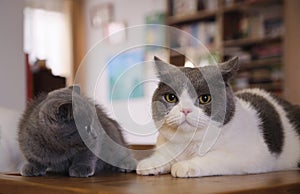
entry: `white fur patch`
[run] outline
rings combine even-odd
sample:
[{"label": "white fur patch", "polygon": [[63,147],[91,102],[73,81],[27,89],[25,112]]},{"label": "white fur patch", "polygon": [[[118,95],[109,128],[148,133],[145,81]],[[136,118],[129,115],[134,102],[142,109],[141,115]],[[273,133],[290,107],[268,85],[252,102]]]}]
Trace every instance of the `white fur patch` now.
[{"label": "white fur patch", "polygon": [[297,165],[300,160],[300,142],[299,137],[295,130],[293,125],[290,123],[285,111],[284,111],[283,107],[279,105],[276,101],[270,94],[263,90],[257,89],[248,89],[246,90],[241,91],[243,92],[247,92],[255,94],[263,97],[269,101],[273,106],[279,114],[283,129],[284,135],[284,143],[282,153],[281,153],[276,161],[276,170],[284,170],[295,169]]}]

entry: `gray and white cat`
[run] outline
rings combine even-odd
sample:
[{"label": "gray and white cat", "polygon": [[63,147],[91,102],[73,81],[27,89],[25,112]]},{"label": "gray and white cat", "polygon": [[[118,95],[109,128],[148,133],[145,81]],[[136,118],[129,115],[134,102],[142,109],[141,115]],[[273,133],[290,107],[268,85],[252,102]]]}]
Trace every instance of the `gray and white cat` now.
[{"label": "gray and white cat", "polygon": [[[159,74],[160,82],[153,96],[152,105],[153,119],[159,131],[155,152],[150,157],[140,161],[137,167],[137,175],[154,175],[170,173],[175,177],[196,177],[218,175],[229,175],[262,173],[274,171],[297,169],[300,163],[300,107],[289,103],[284,100],[274,96],[267,92],[259,89],[247,89],[234,93],[228,84],[238,69],[238,59],[234,58],[222,64],[196,68],[176,67],[155,58],[156,68]],[[213,142],[206,152],[201,152],[201,148],[205,146],[205,137]],[[216,139],[210,137],[207,133],[217,134]]]},{"label": "gray and white cat", "polygon": [[[121,133],[121,128],[117,122],[107,116],[101,107],[92,103],[89,99],[79,94],[81,89],[77,86],[73,87],[60,89],[49,93],[48,95],[43,95],[32,101],[27,107],[19,124],[19,130],[18,139],[20,148],[28,162],[23,167],[21,171],[21,175],[26,176],[44,176],[48,170],[56,172],[68,173],[72,177],[88,177],[95,174],[93,173],[108,170],[116,170],[127,171],[135,169],[137,163],[128,149],[121,150],[115,148],[111,142],[115,143],[121,147],[127,147]],[[100,153],[109,161],[114,165],[123,168],[116,168],[100,159],[88,147],[88,143],[92,148],[96,148],[96,154]],[[92,112],[94,109],[97,118],[94,118]],[[85,141],[81,138],[86,134]],[[95,122],[94,119],[99,120],[99,123]],[[81,136],[79,129],[83,131]]]}]

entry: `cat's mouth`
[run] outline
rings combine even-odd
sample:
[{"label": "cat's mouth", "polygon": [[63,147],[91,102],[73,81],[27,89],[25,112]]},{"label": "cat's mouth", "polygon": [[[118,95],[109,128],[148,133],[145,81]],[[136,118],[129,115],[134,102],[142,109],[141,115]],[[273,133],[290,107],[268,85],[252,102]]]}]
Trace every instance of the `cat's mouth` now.
[{"label": "cat's mouth", "polygon": [[177,115],[179,116],[173,117],[167,117],[165,121],[167,125],[177,128],[178,127],[183,129],[186,128],[190,129],[191,128],[198,128],[202,126],[204,127],[205,126],[205,122],[203,119],[203,121],[197,117],[187,116]]},{"label": "cat's mouth", "polygon": [[192,117],[184,117],[186,118],[182,118],[181,123],[180,121],[179,127],[184,128],[186,128],[184,127],[191,129],[192,127],[193,131],[195,129],[199,130],[204,129],[206,128],[209,121],[210,120],[202,118],[196,117],[198,118]]},{"label": "cat's mouth", "polygon": [[186,126],[197,127],[197,124],[196,124],[192,122],[187,119],[184,119],[180,124],[179,126],[182,127]]}]

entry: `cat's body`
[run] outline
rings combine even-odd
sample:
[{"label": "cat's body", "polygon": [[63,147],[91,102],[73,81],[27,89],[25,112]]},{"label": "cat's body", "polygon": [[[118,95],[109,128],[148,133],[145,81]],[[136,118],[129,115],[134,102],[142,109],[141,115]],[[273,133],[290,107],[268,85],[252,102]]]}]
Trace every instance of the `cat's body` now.
[{"label": "cat's body", "polygon": [[[120,165],[131,170],[135,168],[135,162],[130,152],[120,154],[118,150],[103,150],[107,147],[109,147],[101,136],[101,129],[115,142],[121,146],[127,147],[121,133],[119,124],[107,116],[99,105],[95,105],[88,99],[79,94],[79,89],[76,85],[73,90],[78,92],[72,92],[72,88],[66,88],[54,91],[46,95],[42,95],[30,103],[27,107],[19,124],[19,133],[18,138],[20,147],[24,155],[28,162],[21,171],[22,176],[40,176],[45,175],[47,170],[58,172],[66,173],[74,177],[85,177],[92,176],[96,171],[115,170],[116,168],[98,158],[86,145],[90,143],[93,144],[110,159],[115,160],[115,166],[120,162],[127,163]],[[87,133],[86,141],[91,140],[90,142],[84,142],[77,128],[84,131],[81,133]],[[96,110],[96,118],[93,118],[92,110]],[[98,120],[102,127],[100,127],[94,119]],[[91,143],[94,139],[96,143]]]},{"label": "cat's body", "polygon": [[[159,130],[159,134],[154,154],[148,158],[143,160],[138,164],[137,173],[143,175],[171,173],[174,177],[194,177],[218,175],[226,175],[260,173],[283,170],[297,169],[300,159],[300,107],[292,105],[287,102],[259,89],[250,89],[241,91],[234,94],[228,83],[237,70],[237,58],[218,66],[211,66],[200,68],[175,68],[161,61],[156,61],[161,81],[153,96],[153,118]],[[217,138],[210,137],[213,142],[206,152],[201,152],[207,128],[216,131]],[[225,82],[222,86],[220,82],[218,71]],[[211,95],[213,93],[218,95]]]}]

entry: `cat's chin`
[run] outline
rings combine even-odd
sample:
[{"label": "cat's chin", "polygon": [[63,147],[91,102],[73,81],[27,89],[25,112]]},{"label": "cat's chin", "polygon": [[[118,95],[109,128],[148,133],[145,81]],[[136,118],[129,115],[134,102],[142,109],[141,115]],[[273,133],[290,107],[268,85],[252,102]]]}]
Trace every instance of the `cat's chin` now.
[{"label": "cat's chin", "polygon": [[178,127],[183,130],[188,131],[186,130],[190,131],[193,130],[197,130],[198,126],[193,124],[193,123],[190,122],[186,120],[182,122]]}]

